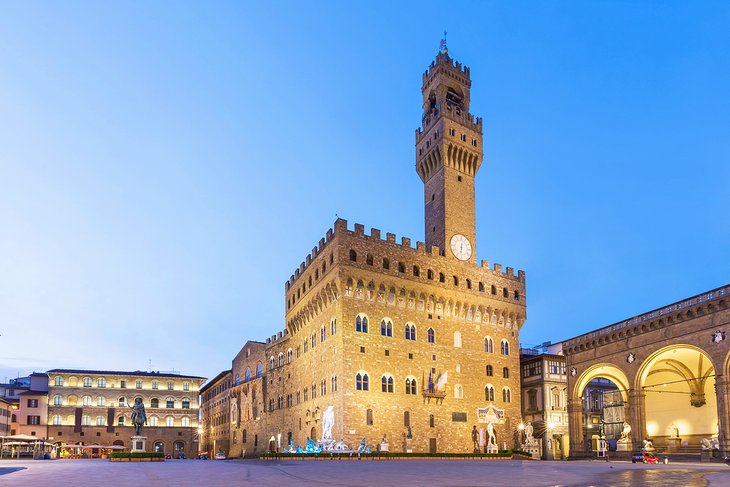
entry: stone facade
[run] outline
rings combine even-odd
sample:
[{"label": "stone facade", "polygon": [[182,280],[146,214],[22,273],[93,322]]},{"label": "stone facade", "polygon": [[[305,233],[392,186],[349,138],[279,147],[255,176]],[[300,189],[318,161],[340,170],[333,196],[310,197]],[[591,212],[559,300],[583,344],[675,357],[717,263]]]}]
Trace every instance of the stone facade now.
[{"label": "stone facade", "polygon": [[564,458],[569,454],[569,446],[567,404],[567,379],[565,365],[565,357],[557,350],[548,350],[544,353],[536,353],[534,349],[521,350],[521,388],[523,415],[523,421],[532,423],[536,438],[540,438],[542,455],[543,459]]},{"label": "stone facade", "polygon": [[[474,178],[482,160],[481,120],[469,115],[469,69],[452,60],[445,51],[440,53],[423,76],[424,117],[422,127],[416,131],[416,169],[424,184],[426,243],[417,242],[414,248],[407,237],[396,243],[396,235],[373,229],[366,235],[363,226],[338,219],[285,285],[286,328],[263,343],[248,342],[233,362],[234,386],[229,390],[232,424],[229,456],[249,455],[284,448],[289,441],[303,446],[308,438],[322,437],[322,413],[331,405],[335,413],[333,437],[355,447],[363,437],[371,446],[388,437],[390,451],[403,451],[410,428],[413,451],[463,452],[472,450],[471,427],[487,427],[478,421],[477,410],[491,404],[504,411],[503,421],[495,427],[499,446],[512,448],[521,412],[519,386],[519,331],[526,317],[524,272],[482,261],[477,265]],[[447,379],[439,390],[428,386],[440,376]]]},{"label": "stone facade", "polygon": [[699,449],[703,439],[717,438],[721,454],[730,454],[730,422],[728,416],[730,401],[730,384],[726,378],[730,370],[730,342],[725,338],[730,329],[730,285],[719,288],[611,325],[563,342],[568,372],[569,413],[572,457],[590,453],[590,446],[584,440],[585,429],[583,410],[584,393],[595,378],[610,379],[622,397],[618,403],[624,406],[624,418],[631,427],[631,446],[640,448],[645,440],[651,440],[656,448],[666,451],[677,449]]},{"label": "stone facade", "polygon": [[229,449],[230,419],[229,391],[231,386],[231,369],[222,372],[203,386],[200,391],[201,401],[201,431],[199,448],[201,452],[206,452],[212,456],[220,452],[226,453]]},{"label": "stone facade", "polygon": [[146,437],[146,450],[159,451],[177,457],[180,453],[192,459],[199,451],[198,440],[199,389],[205,379],[201,377],[154,372],[93,371],[89,370],[54,369],[48,372],[48,441],[61,446],[77,444],[121,445],[130,450],[134,429],[131,423],[131,406],[137,397],[142,398],[147,417],[147,424],[143,427],[142,435]]}]

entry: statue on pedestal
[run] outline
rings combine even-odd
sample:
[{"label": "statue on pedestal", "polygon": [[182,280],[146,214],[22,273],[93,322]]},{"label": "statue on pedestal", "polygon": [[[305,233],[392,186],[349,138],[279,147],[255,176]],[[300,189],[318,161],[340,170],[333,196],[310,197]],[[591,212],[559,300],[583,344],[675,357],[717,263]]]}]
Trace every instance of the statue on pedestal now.
[{"label": "statue on pedestal", "polygon": [[137,397],[134,402],[134,405],[129,407],[132,409],[131,418],[131,422],[135,429],[135,436],[141,436],[142,427],[146,422],[146,415],[144,406],[141,398]]},{"label": "statue on pedestal", "polygon": [[631,436],[630,436],[632,429],[630,425],[624,421],[623,426],[623,427],[620,438],[616,441],[619,443],[630,443],[631,441]]},{"label": "statue on pedestal", "polygon": [[476,428],[476,425],[474,425],[471,434],[473,445],[474,452],[479,452],[478,436],[478,432]]}]

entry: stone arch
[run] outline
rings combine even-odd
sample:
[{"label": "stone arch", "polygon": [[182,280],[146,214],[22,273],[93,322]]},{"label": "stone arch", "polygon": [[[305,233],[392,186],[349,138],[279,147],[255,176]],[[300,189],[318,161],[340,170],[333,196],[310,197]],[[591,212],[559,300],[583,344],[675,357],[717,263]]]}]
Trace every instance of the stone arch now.
[{"label": "stone arch", "polygon": [[646,434],[655,442],[655,446],[664,446],[671,450],[678,447],[680,442],[698,447],[702,439],[711,437],[718,434],[717,425],[720,417],[715,387],[718,368],[710,353],[699,347],[684,342],[661,347],[648,356],[639,367],[635,379],[635,387],[644,397],[643,406],[646,423]]},{"label": "stone arch", "polygon": [[585,370],[577,379],[571,396],[575,399],[580,399],[586,387],[590,381],[596,378],[605,378],[610,380],[617,385],[625,402],[628,402],[629,398],[628,392],[630,385],[629,379],[624,371],[615,365],[610,363],[599,363]]}]

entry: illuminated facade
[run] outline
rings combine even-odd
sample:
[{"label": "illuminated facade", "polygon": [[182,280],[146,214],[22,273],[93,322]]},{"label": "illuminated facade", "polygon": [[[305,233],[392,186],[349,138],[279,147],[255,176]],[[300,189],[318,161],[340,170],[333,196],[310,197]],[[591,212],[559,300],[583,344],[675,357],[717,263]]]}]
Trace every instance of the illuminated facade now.
[{"label": "illuminated facade", "polygon": [[416,132],[416,171],[424,184],[425,240],[413,246],[407,237],[396,242],[396,235],[373,229],[366,235],[363,226],[338,219],[285,285],[286,328],[262,343],[248,341],[232,364],[233,385],[229,391],[230,456],[247,456],[266,450],[280,450],[290,441],[303,446],[308,436],[318,440],[322,435],[322,413],[332,405],[335,417],[333,437],[354,447],[363,437],[369,445],[377,445],[387,436],[390,451],[403,451],[410,430],[413,452],[471,452],[471,427],[487,427],[478,421],[477,410],[491,404],[505,411],[496,431],[499,447],[513,447],[514,431],[520,421],[519,331],[526,317],[524,272],[477,260],[474,179],[482,163],[482,121],[469,113],[471,80],[469,69],[454,61],[444,49],[423,75],[423,124]]},{"label": "illuminated facade", "polygon": [[[730,454],[730,383],[727,379],[730,368],[730,343],[725,335],[730,331],[730,285],[707,292],[628,319],[574,338],[562,343],[568,374],[568,413],[570,422],[571,456],[580,456],[588,453],[591,447],[585,440],[590,425],[586,425],[586,410],[602,411],[607,423],[618,423],[623,418],[631,427],[631,447],[640,448],[647,439],[660,451],[699,451],[702,444],[719,444],[719,454]],[[597,378],[610,383],[615,391],[608,399],[604,390],[601,404],[592,398]],[[615,430],[606,434],[615,438],[619,433]],[[607,406],[611,417],[606,419]]]}]

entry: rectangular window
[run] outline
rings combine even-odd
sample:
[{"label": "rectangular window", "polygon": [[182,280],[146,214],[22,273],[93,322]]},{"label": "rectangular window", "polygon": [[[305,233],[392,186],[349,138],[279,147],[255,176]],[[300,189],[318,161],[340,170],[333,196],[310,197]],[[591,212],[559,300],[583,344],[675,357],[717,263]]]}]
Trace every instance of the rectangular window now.
[{"label": "rectangular window", "polygon": [[38,400],[36,399],[28,399],[27,402],[27,406],[30,408],[37,408],[38,406]]},{"label": "rectangular window", "polygon": [[189,391],[189,382],[188,384],[187,382],[183,384],[183,390],[185,391]]},{"label": "rectangular window", "polygon": [[152,389],[158,389],[159,383],[158,385],[158,381],[152,381]]},{"label": "rectangular window", "polygon": [[141,380],[137,380],[136,383],[136,388],[138,389],[142,389],[142,382]]},{"label": "rectangular window", "polygon": [[120,388],[126,388],[126,380],[120,380]]},{"label": "rectangular window", "polygon": [[363,346],[360,347],[360,352],[363,353],[365,353],[365,347]]},{"label": "rectangular window", "polygon": [[174,383],[172,382],[168,382],[167,386],[168,390],[174,390]]},{"label": "rectangular window", "polygon": [[30,425],[40,425],[40,416],[38,415],[30,415],[28,416],[27,417],[27,424]]},{"label": "rectangular window", "polygon": [[465,412],[452,412],[452,422],[466,422],[467,420],[467,413]]}]

